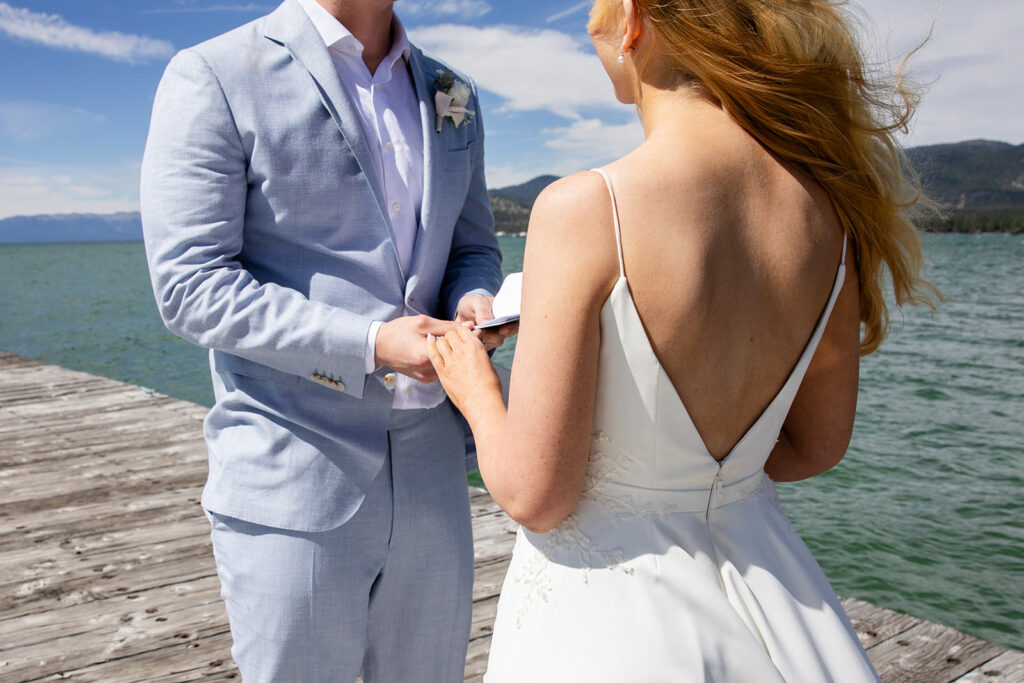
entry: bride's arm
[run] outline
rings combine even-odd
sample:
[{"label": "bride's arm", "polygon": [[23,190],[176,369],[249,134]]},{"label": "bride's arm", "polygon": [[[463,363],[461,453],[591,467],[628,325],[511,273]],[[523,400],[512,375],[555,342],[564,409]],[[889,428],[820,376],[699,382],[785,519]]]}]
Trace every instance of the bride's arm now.
[{"label": "bride's arm", "polygon": [[600,341],[599,310],[619,275],[610,204],[605,184],[597,174],[572,175],[552,185],[538,198],[531,216],[524,260],[522,311],[507,412],[481,344],[464,329],[427,345],[449,395],[466,417],[475,435],[481,474],[493,498],[511,517],[532,531],[545,532],[559,523],[575,508],[581,494],[590,447]]},{"label": "bride's arm", "polygon": [[814,477],[837,465],[846,452],[852,433],[858,393],[860,320],[858,279],[853,249],[847,252],[847,275],[821,340],[785,421],[778,441],[765,466],[765,470],[774,481],[795,481]]}]

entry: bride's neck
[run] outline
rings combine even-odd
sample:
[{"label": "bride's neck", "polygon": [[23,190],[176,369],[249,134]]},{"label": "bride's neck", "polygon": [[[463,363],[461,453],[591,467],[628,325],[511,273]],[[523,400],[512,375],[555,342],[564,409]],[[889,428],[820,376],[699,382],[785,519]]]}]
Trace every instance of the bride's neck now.
[{"label": "bride's neck", "polygon": [[725,115],[721,107],[704,93],[695,88],[685,86],[673,89],[660,89],[644,85],[642,89],[641,103],[638,108],[647,140],[673,134],[679,131],[692,131],[695,121],[707,116],[719,117]]}]

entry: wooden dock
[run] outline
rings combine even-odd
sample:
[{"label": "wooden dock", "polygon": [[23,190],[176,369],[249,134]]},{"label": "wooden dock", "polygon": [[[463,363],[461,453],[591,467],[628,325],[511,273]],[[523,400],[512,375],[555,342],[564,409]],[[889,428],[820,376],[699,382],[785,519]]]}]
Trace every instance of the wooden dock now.
[{"label": "wooden dock", "polygon": [[[209,528],[198,502],[206,471],[206,451],[200,428],[206,409],[134,386],[20,358],[0,351],[0,681],[180,682],[240,679],[230,655],[230,637],[209,542]],[[1024,681],[1024,653],[999,647],[942,626],[850,599],[843,603],[873,661],[886,682]],[[483,491],[472,491],[476,568],[473,625],[465,681],[479,681],[484,670],[496,603],[514,535],[514,526]]]}]

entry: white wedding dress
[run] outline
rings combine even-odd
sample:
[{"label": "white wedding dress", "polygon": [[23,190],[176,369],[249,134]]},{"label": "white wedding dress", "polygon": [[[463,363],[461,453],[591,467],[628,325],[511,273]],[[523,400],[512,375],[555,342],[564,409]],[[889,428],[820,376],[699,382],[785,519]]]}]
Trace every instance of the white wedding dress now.
[{"label": "white wedding dress", "polygon": [[[809,343],[782,389],[747,433],[720,463],[711,456],[651,347],[631,297],[623,271],[601,311],[601,342],[593,440],[583,495],[573,514],[546,535],[520,530],[500,598],[485,682],[490,683],[643,683],[709,681],[728,683],[879,681],[826,577],[780,508],[774,487],[763,470],[844,281],[845,242],[832,294]],[[618,216],[615,208],[615,229],[622,269]],[[603,174],[616,205],[611,180]]]}]

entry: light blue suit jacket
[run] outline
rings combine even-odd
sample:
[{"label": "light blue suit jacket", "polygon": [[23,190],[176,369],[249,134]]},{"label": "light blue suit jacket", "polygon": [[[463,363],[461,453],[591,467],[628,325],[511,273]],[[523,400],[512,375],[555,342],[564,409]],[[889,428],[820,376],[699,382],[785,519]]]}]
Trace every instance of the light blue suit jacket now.
[{"label": "light blue suit jacket", "polygon": [[[170,331],[210,350],[216,402],[204,425],[210,453],[210,472],[202,503],[210,511],[256,523],[301,531],[321,531],[338,526],[354,514],[383,463],[392,398],[379,373],[365,375],[364,350],[370,322],[419,313],[450,319],[461,297],[476,288],[495,292],[501,281],[500,258],[484,179],[483,134],[480,116],[457,128],[448,120],[436,134],[433,75],[445,65],[412,48],[409,61],[420,104],[425,146],[425,186],[420,222],[409,272],[403,274],[367,141],[320,35],[296,0],[286,0],[273,14],[174,56],[157,91],[142,172],[142,215],[147,254],[159,310]],[[479,112],[475,88],[469,108]]]}]

